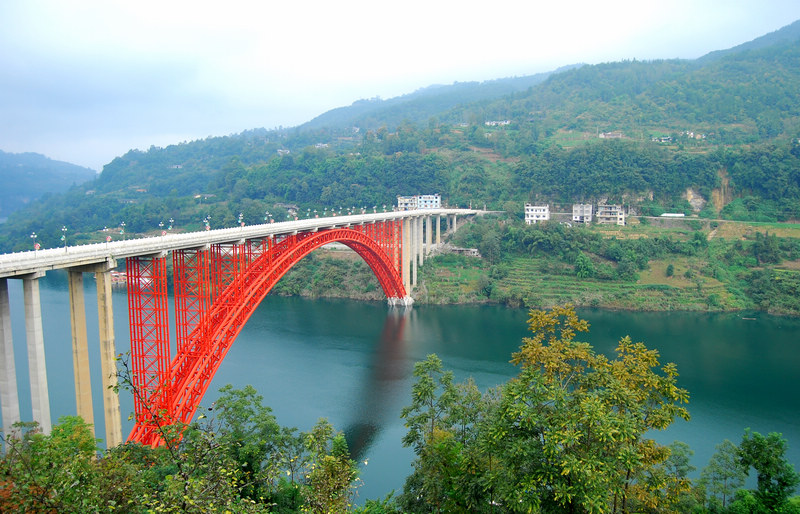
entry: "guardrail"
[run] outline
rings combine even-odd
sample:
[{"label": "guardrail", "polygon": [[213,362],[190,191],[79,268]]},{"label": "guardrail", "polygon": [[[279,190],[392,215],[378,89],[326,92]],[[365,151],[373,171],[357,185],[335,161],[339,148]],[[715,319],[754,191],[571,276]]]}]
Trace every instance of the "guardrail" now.
[{"label": "guardrail", "polygon": [[121,241],[105,242],[4,254],[0,254],[0,278],[19,276],[48,270],[74,267],[115,261],[129,257],[153,254],[168,251],[200,247],[205,245],[227,243],[337,227],[423,216],[470,215],[478,214],[483,211],[468,209],[417,209],[419,210],[383,212],[278,222],[176,234],[159,235]]}]

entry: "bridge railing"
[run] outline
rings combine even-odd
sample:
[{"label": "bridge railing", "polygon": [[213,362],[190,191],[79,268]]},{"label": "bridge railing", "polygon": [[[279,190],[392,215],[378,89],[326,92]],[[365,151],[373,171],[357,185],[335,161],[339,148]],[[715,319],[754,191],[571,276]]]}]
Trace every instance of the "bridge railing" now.
[{"label": "bridge railing", "polygon": [[0,278],[24,275],[40,271],[100,263],[129,257],[153,254],[174,250],[201,247],[206,245],[277,236],[305,231],[339,227],[381,221],[422,216],[469,215],[477,214],[482,211],[468,209],[417,209],[419,210],[382,212],[320,218],[313,218],[175,234],[159,235],[119,241],[104,242],[4,254],[0,254]]}]

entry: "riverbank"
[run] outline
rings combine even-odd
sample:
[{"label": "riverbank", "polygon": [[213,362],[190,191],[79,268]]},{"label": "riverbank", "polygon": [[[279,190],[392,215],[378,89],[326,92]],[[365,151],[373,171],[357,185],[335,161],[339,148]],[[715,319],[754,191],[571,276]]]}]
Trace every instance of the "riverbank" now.
[{"label": "riverbank", "polygon": [[[568,303],[581,307],[639,311],[734,312],[744,310],[756,310],[779,315],[800,316],[800,300],[796,294],[800,287],[800,240],[791,230],[796,226],[778,227],[758,224],[708,223],[686,220],[682,226],[657,227],[639,224],[623,227],[509,226],[493,221],[468,224],[460,229],[455,241],[457,245],[480,248],[482,257],[442,254],[428,258],[419,270],[419,282],[413,294],[418,304],[499,304],[517,308],[547,308]],[[309,297],[333,297],[381,301],[383,295],[369,268],[351,251],[320,250],[299,264],[275,288],[276,294]]]}]

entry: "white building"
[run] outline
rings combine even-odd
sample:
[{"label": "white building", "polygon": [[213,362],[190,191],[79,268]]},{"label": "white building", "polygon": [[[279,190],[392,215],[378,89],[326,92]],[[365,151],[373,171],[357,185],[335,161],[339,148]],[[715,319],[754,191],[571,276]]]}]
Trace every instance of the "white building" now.
[{"label": "white building", "polygon": [[525,221],[527,224],[536,223],[540,221],[545,221],[550,219],[549,205],[534,205],[526,202],[524,211],[525,217]]},{"label": "white building", "polygon": [[397,196],[397,207],[399,211],[412,210],[416,208],[416,196]]},{"label": "white building", "polygon": [[417,203],[417,208],[422,209],[436,209],[441,208],[441,199],[439,194],[434,194],[430,195],[416,195]]},{"label": "white building", "polygon": [[596,216],[597,223],[604,224],[608,224],[625,225],[625,215],[623,206],[619,205],[611,205],[599,204],[597,209]]},{"label": "white building", "polygon": [[434,194],[430,195],[400,196],[397,197],[397,207],[399,211],[419,209],[436,209],[441,208],[441,199],[439,194]]},{"label": "white building", "polygon": [[572,209],[572,218],[573,222],[587,223],[591,223],[593,215],[593,208],[592,204],[573,204]]}]

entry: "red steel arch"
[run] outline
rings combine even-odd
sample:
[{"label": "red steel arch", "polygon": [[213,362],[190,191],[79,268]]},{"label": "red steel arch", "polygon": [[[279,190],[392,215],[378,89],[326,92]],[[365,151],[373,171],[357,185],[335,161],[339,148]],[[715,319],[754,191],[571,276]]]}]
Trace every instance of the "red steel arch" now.
[{"label": "red steel arch", "polygon": [[149,405],[136,406],[136,423],[128,439],[155,446],[162,443],[158,425],[190,422],[225,355],[255,309],[272,288],[294,265],[320,246],[334,242],[344,243],[360,255],[373,271],[388,299],[401,301],[407,297],[401,274],[399,223],[386,223],[381,226],[362,226],[355,228],[336,228],[290,235],[277,242],[266,242],[259,254],[235,276],[231,282],[216,298],[183,343],[179,345],[178,353],[169,366],[169,373],[163,377],[163,386],[150,390]]}]

